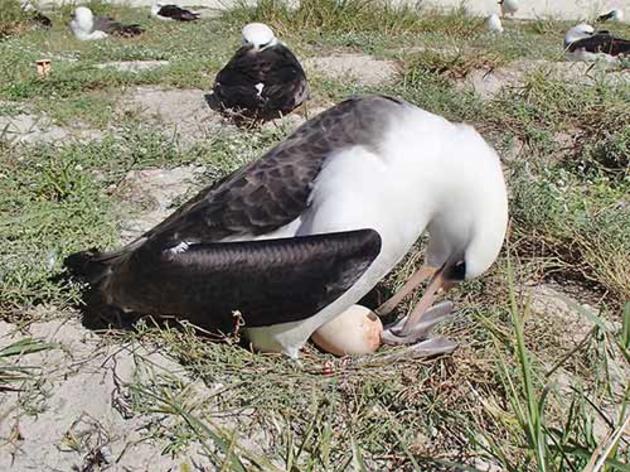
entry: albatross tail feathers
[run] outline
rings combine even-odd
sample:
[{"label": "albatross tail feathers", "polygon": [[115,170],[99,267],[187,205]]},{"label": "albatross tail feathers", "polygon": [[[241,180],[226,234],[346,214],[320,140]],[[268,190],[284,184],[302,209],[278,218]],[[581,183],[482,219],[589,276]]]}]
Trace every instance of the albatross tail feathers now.
[{"label": "albatross tail feathers", "polygon": [[84,251],[74,253],[66,257],[64,261],[64,265],[72,277],[87,283],[95,287],[109,274],[111,266],[117,262],[124,252],[106,253],[99,252],[96,248]]}]

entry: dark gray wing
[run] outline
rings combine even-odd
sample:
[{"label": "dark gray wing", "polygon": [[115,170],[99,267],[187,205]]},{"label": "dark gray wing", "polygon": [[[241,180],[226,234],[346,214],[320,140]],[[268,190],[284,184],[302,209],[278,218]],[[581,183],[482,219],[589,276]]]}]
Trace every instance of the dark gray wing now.
[{"label": "dark gray wing", "polygon": [[102,31],[114,36],[125,37],[132,37],[137,36],[143,33],[144,29],[138,24],[125,25],[116,21],[111,17],[98,16],[94,18],[94,23],[93,30]]},{"label": "dark gray wing", "polygon": [[[308,98],[309,92],[306,76],[301,65],[293,53],[285,45],[279,44],[261,51],[245,46],[239,49],[225,67],[217,74],[213,91],[224,108],[235,109],[247,114],[265,117],[271,117],[280,113],[285,114],[290,112]],[[263,84],[262,92],[255,87],[259,84]]]},{"label": "dark gray wing", "polygon": [[338,150],[357,145],[377,150],[380,138],[387,128],[394,114],[399,110],[403,103],[391,98],[379,96],[349,98],[305,123],[283,142],[272,149],[261,158],[243,167],[221,181],[203,190],[164,221],[144,235],[143,239],[160,241],[161,247],[169,247],[183,241],[208,243],[230,237],[253,237],[271,232],[291,222],[301,215],[307,207],[314,182],[327,159]]},{"label": "dark gray wing", "polygon": [[179,21],[193,21],[198,19],[199,15],[188,10],[182,8],[175,5],[163,5],[160,9],[157,14],[163,17],[168,18]]},{"label": "dark gray wing", "polygon": [[305,123],[293,134],[262,157],[201,192],[157,226],[126,247],[110,253],[87,251],[69,256],[64,263],[70,272],[91,283],[99,305],[112,305],[145,313],[182,315],[207,326],[211,324],[208,315],[221,324],[226,322],[227,313],[235,309],[245,312],[250,326],[288,321],[310,316],[335,299],[357,280],[378,253],[381,240],[374,231],[368,230],[338,234],[276,240],[223,243],[222,239],[232,236],[250,238],[270,232],[293,221],[305,211],[314,182],[326,160],[339,150],[356,145],[378,150],[380,138],[403,103],[387,97],[369,96],[348,99]]},{"label": "dark gray wing", "polygon": [[248,327],[263,326],[308,318],[335,300],[353,285],[371,264],[380,251],[381,243],[378,233],[372,230],[360,230],[350,232],[271,240],[193,245],[179,250],[155,251],[153,247],[145,245],[115,269],[106,285],[106,297],[109,303],[139,313],[180,315],[206,328],[231,329],[232,312],[239,309]]},{"label": "dark gray wing", "polygon": [[630,40],[618,38],[606,31],[601,31],[591,36],[571,43],[568,47],[568,52],[574,52],[583,49],[588,52],[595,53],[604,53],[613,56],[627,55],[630,54]]},{"label": "dark gray wing", "polygon": [[93,31],[102,31],[108,33],[114,28],[114,25],[118,24],[112,17],[106,16],[95,16],[93,24]]}]

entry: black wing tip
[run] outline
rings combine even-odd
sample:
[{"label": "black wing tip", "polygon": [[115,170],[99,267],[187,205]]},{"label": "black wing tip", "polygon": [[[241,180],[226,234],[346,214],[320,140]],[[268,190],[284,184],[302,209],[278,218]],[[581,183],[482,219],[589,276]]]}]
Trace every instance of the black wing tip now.
[{"label": "black wing tip", "polygon": [[367,251],[375,257],[379,254],[382,248],[382,239],[380,235],[376,230],[370,228],[353,231],[347,234],[351,237],[358,237],[363,245],[364,245]]},{"label": "black wing tip", "polygon": [[106,273],[108,265],[100,260],[102,253],[95,248],[78,252],[71,254],[64,259],[63,264],[69,274],[75,278],[93,284],[99,281]]}]

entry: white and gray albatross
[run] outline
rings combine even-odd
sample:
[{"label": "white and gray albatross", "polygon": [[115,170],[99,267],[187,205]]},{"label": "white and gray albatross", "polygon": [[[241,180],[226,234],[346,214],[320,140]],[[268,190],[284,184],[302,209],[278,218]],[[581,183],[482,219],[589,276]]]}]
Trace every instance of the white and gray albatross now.
[{"label": "white and gray albatross", "polygon": [[223,69],[216,76],[213,92],[222,109],[232,111],[245,117],[265,120],[288,114],[309,98],[309,87],[304,70],[290,49],[276,38],[271,28],[261,23],[252,23],[245,26],[242,31],[243,44]]},{"label": "white and gray albatross", "polygon": [[112,17],[100,16],[94,16],[93,12],[87,7],[81,6],[75,9],[70,25],[70,28],[78,40],[86,41],[103,39],[109,36],[115,36],[128,38],[137,36],[143,33],[144,29],[140,25],[136,24],[125,25],[115,21]]},{"label": "white and gray albatross", "polygon": [[603,59],[611,62],[616,61],[622,57],[630,55],[630,40],[617,37],[612,34],[608,31],[596,31],[590,24],[580,24],[569,29],[565,36],[564,45],[567,56],[570,60],[589,61]]},{"label": "white and gray albatross", "polygon": [[151,15],[161,20],[168,21],[173,21],[188,22],[198,20],[200,16],[199,14],[183,8],[173,4],[166,4],[158,2],[154,2],[151,8]]},{"label": "white and gray albatross", "polygon": [[389,312],[424,280],[430,278],[428,288],[410,315],[384,331],[383,340],[390,344],[410,344],[427,337],[423,327],[436,313],[431,308],[439,290],[483,274],[496,260],[505,236],[508,218],[507,196],[499,156],[471,126],[453,123],[398,99],[381,96],[366,96],[347,99],[303,124],[292,135],[257,159],[199,193],[158,225],[122,249],[111,252],[85,251],[68,256],[64,262],[70,273],[90,282],[92,293],[86,299],[92,306],[138,313],[180,315],[201,326],[231,330],[234,310],[241,312],[249,340],[257,350],[284,353],[295,358],[314,331],[335,318],[366,295],[403,258],[426,229],[430,233],[426,261],[399,292],[377,310],[379,315]]}]

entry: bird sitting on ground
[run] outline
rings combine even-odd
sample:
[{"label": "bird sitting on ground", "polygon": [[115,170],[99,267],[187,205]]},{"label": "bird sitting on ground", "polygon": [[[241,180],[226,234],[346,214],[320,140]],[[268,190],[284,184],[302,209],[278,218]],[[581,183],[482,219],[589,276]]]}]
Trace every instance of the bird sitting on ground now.
[{"label": "bird sitting on ground", "polygon": [[94,40],[103,39],[111,35],[121,37],[132,37],[140,35],[144,32],[143,28],[136,24],[124,25],[115,21],[112,17],[94,16],[89,8],[81,6],[76,8],[69,26],[78,40]]},{"label": "bird sitting on ground", "polygon": [[276,38],[272,30],[266,25],[259,23],[252,23],[245,26],[242,31],[243,44],[228,63],[217,75],[213,89],[214,96],[223,110],[228,110],[244,117],[265,120],[288,114],[309,98],[309,87],[302,67],[293,53]]},{"label": "bird sitting on ground", "polygon": [[199,14],[172,4],[164,4],[156,1],[151,8],[151,15],[161,20],[168,21],[176,21],[189,22],[199,19]]},{"label": "bird sitting on ground", "polygon": [[30,19],[38,25],[45,28],[52,28],[52,22],[50,18],[43,14],[36,8],[33,5],[30,0],[26,0],[21,3],[22,10],[28,14]]},{"label": "bird sitting on ground", "polygon": [[427,229],[430,235],[425,263],[402,288],[376,311],[382,315],[389,313],[425,279],[430,278],[427,290],[409,316],[386,328],[381,338],[388,344],[410,344],[426,338],[432,326],[450,313],[450,307],[432,306],[440,289],[447,290],[458,282],[480,276],[493,264],[503,244],[508,219],[507,196],[499,157],[480,135],[469,125],[455,124],[401,100],[381,95],[349,98],[306,122],[287,138],[262,156],[200,192],[165,220],[123,248],[111,252],[85,251],[68,256],[64,262],[69,271],[92,286],[85,303],[93,310],[178,315],[202,327],[231,331],[237,310],[253,347],[264,352],[282,352],[293,358],[316,330],[339,316],[370,292],[400,261]]},{"label": "bird sitting on ground", "polygon": [[620,9],[613,9],[608,12],[598,16],[597,21],[598,22],[614,21],[619,22],[623,21],[623,11]]},{"label": "bird sitting on ground", "polygon": [[503,33],[504,29],[502,25],[501,21],[498,15],[496,13],[489,16],[486,21],[486,25],[489,31],[493,33]]},{"label": "bird sitting on ground", "polygon": [[518,0],[499,0],[498,3],[500,6],[502,15],[504,16],[508,15],[512,16],[518,11],[519,7]]},{"label": "bird sitting on ground", "polygon": [[579,24],[568,31],[565,36],[564,45],[568,58],[572,60],[587,61],[591,61],[599,59],[603,59],[607,61],[615,61],[624,56],[630,55],[630,40],[628,40],[616,37],[608,31],[596,31],[591,25],[585,24]]}]

